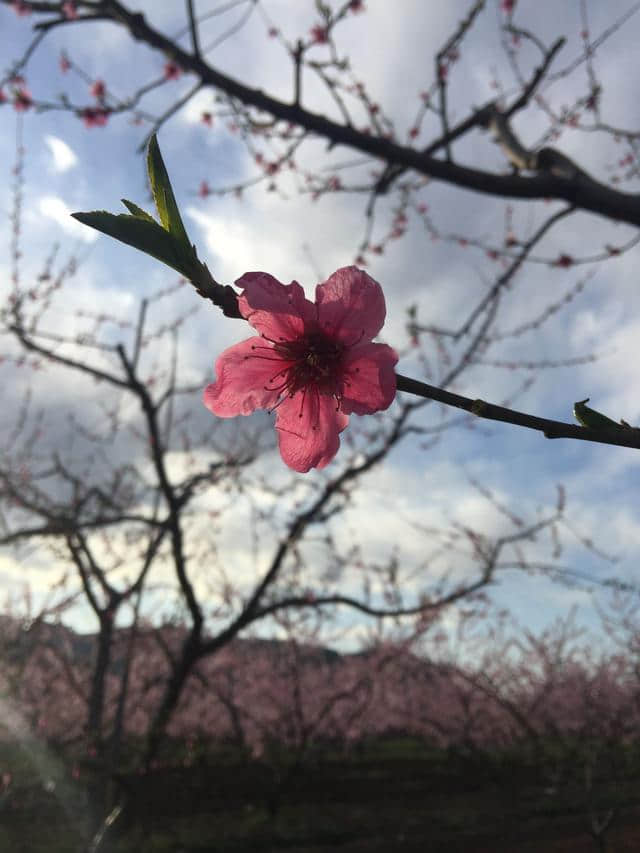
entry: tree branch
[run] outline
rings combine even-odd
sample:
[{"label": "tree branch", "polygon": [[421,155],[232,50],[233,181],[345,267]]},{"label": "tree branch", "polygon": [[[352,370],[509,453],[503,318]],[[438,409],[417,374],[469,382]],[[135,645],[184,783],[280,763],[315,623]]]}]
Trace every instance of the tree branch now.
[{"label": "tree branch", "polygon": [[509,423],[542,432],[547,439],[568,438],[640,449],[640,431],[629,427],[627,431],[621,427],[619,431],[602,431],[539,417],[489,403],[483,400],[468,398],[404,376],[396,374],[398,390],[414,394],[462,409],[482,418]]},{"label": "tree branch", "polygon": [[143,14],[131,12],[116,0],[105,0],[102,8],[117,23],[127,28],[134,39],[145,43],[171,57],[186,71],[196,74],[203,84],[219,89],[246,105],[271,114],[276,118],[300,126],[329,140],[334,144],[341,144],[372,155],[386,162],[402,165],[428,177],[478,192],[505,198],[562,199],[583,210],[636,226],[640,225],[640,195],[620,192],[594,180],[584,180],[582,175],[567,177],[547,172],[533,176],[501,175],[437,159],[421,151],[394,143],[381,137],[375,137],[302,108],[299,104],[282,102],[258,89],[252,88],[222,73],[188,52],[149,25]]}]

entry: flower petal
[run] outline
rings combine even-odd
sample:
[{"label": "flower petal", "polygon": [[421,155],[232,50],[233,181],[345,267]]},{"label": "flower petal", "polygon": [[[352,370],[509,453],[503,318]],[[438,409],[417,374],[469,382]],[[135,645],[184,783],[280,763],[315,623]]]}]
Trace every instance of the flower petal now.
[{"label": "flower petal", "polygon": [[272,341],[284,340],[289,341],[299,338],[310,325],[315,326],[316,307],[306,299],[302,288],[295,280],[289,285],[285,285],[269,274],[261,272],[244,273],[235,283],[244,290],[238,300],[240,312],[257,331],[266,338]]},{"label": "flower petal", "polygon": [[302,391],[287,399],[277,408],[276,428],[278,432],[280,453],[284,462],[294,470],[304,473],[314,467],[323,468],[333,459],[340,445],[339,433],[347,427],[349,419],[343,412],[337,410],[335,398],[310,389],[306,393]]},{"label": "flower petal", "polygon": [[318,307],[318,320],[323,331],[347,345],[369,341],[378,334],[384,323],[386,312],[384,296],[380,285],[365,272],[354,266],[338,269],[325,282],[316,286],[316,303]]},{"label": "flower petal", "polygon": [[[216,381],[205,388],[202,402],[216,415],[222,417],[232,417],[238,415],[247,415],[259,408],[272,408],[278,400],[278,392],[264,387],[270,384],[282,365],[288,364],[277,357],[276,352],[258,337],[255,336],[225,350],[218,358],[215,365]],[[265,357],[255,354],[258,346]]]},{"label": "flower petal", "polygon": [[345,353],[343,381],[343,396],[340,404],[341,410],[348,414],[354,413],[360,415],[370,413],[388,408],[396,394],[396,379],[394,369],[399,357],[392,348],[384,344],[370,343],[352,348]]}]

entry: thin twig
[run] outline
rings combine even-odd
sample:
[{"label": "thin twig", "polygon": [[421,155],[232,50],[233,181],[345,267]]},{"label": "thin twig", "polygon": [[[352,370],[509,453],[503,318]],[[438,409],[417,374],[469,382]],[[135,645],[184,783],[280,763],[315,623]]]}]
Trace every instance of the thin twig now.
[{"label": "thin twig", "polygon": [[630,428],[625,430],[606,432],[539,417],[489,403],[481,399],[469,398],[396,373],[398,390],[440,402],[469,412],[481,418],[509,423],[542,432],[546,438],[568,438],[640,449],[640,431]]}]

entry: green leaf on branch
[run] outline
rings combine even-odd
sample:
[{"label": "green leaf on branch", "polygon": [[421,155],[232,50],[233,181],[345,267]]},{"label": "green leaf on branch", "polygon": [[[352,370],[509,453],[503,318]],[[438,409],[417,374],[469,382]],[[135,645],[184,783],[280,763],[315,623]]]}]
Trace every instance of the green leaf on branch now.
[{"label": "green leaf on branch", "polygon": [[106,211],[72,213],[76,220],[120,241],[140,250],[166,264],[188,278],[192,275],[193,263],[196,259],[194,250],[190,247],[190,259],[185,257],[184,247],[158,223],[148,216],[121,214],[112,214]]},{"label": "green leaf on branch", "polygon": [[582,426],[599,431],[618,432],[622,431],[626,432],[635,428],[624,422],[619,423],[613,420],[601,413],[587,406],[588,398],[584,400],[574,403],[573,412],[576,419]]},{"label": "green leaf on branch", "polygon": [[126,199],[121,199],[130,214],[113,214],[106,211],[80,212],[71,214],[76,220],[150,255],[171,267],[187,278],[192,279],[202,275],[195,248],[190,242],[182,221],[155,135],[149,141],[147,157],[147,166],[152,193],[160,220],[156,221],[151,215],[134,203]]},{"label": "green leaf on branch", "polygon": [[147,152],[147,167],[152,193],[162,226],[182,244],[190,246],[189,239],[185,230],[160,151],[155,133],[150,139]]},{"label": "green leaf on branch", "polygon": [[126,199],[121,199],[122,203],[125,205],[132,215],[136,217],[153,223],[158,224],[154,218],[148,213],[134,203]]}]

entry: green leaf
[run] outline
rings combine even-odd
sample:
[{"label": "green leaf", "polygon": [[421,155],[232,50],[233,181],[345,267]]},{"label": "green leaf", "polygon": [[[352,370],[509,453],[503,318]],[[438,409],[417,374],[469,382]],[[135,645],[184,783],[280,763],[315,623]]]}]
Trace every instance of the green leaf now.
[{"label": "green leaf", "polygon": [[581,425],[594,430],[616,431],[632,429],[627,425],[622,425],[616,422],[599,412],[585,405],[590,399],[586,398],[585,400],[574,403],[573,412],[575,417]]},{"label": "green leaf", "polygon": [[126,199],[121,200],[130,213],[117,215],[104,211],[82,212],[72,214],[77,220],[148,254],[166,264],[188,278],[198,275],[200,265],[194,247],[190,242],[182,221],[155,135],[149,141],[147,160],[148,171],[153,196],[160,219],[159,223],[147,212],[134,203]]},{"label": "green leaf", "polygon": [[147,166],[153,198],[163,227],[182,244],[190,248],[189,239],[185,230],[160,151],[155,133],[149,141],[147,156]]},{"label": "green leaf", "polygon": [[127,207],[131,214],[138,218],[140,218],[153,223],[158,224],[154,218],[148,213],[134,203],[126,199],[121,199],[122,203]]},{"label": "green leaf", "polygon": [[194,258],[193,248],[189,247],[189,255],[186,255],[184,246],[172,235],[143,211],[144,216],[123,214],[116,215],[105,211],[93,211],[70,214],[78,221],[150,255],[171,267],[187,278],[191,277]]}]

